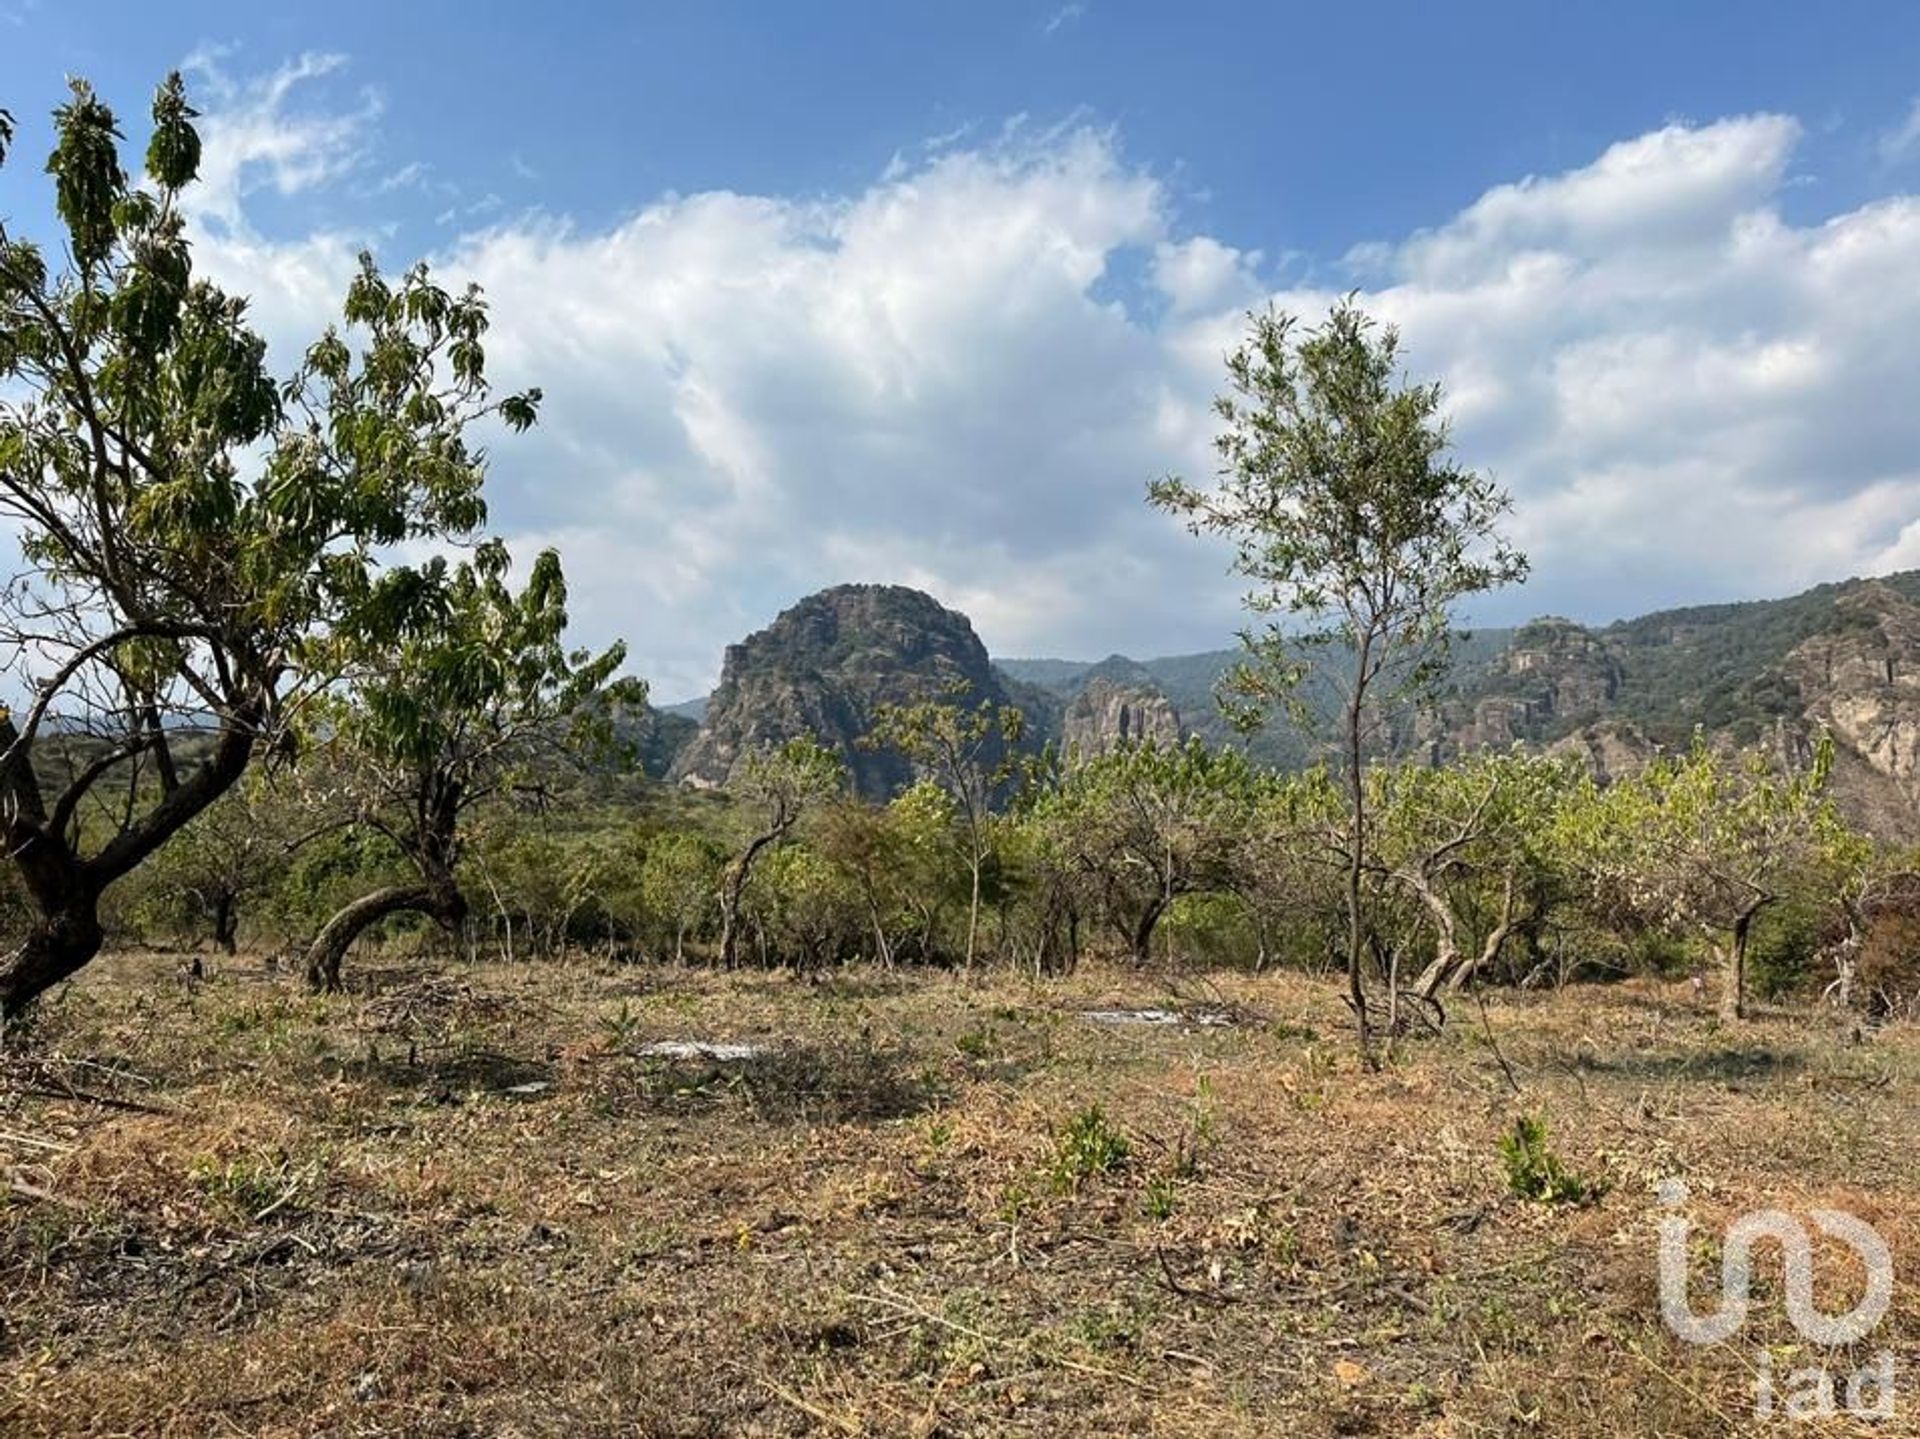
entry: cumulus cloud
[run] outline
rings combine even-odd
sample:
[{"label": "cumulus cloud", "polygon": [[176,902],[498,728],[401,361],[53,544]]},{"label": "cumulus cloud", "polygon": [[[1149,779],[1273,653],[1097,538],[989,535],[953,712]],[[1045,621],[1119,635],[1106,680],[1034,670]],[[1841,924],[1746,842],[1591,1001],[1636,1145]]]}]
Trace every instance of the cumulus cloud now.
[{"label": "cumulus cloud", "polygon": [[[1012,127],[997,138],[914,148],[856,193],[819,198],[715,192],[643,198],[622,222],[596,230],[542,215],[495,221],[447,243],[436,264],[485,284],[494,307],[493,366],[504,384],[540,383],[550,398],[540,429],[496,448],[494,516],[521,552],[554,542],[566,557],[583,639],[626,635],[637,667],[670,699],[710,684],[723,646],[812,588],[845,579],[911,582],[968,611],[996,654],[1142,654],[1226,644],[1237,619],[1224,555],[1144,507],[1143,481],[1172,469],[1203,479],[1211,470],[1209,401],[1248,307],[1268,303],[1315,315],[1346,285],[1274,287],[1260,255],[1183,224],[1178,195],[1101,129]],[[1920,201],[1894,196],[1802,226],[1779,212],[1801,128],[1790,117],[1763,115],[1667,127],[1617,144],[1576,170],[1502,184],[1410,236],[1360,238],[1347,260],[1368,309],[1402,327],[1412,371],[1445,380],[1460,457],[1507,483],[1537,578],[1480,619],[1556,610],[1599,620],[1665,603],[1790,591],[1822,579],[1920,562],[1920,292]],[[262,301],[276,335],[322,324],[352,254],[348,236],[262,238],[234,221],[211,226],[207,261]],[[221,174],[336,175],[355,147],[322,125],[277,148],[215,110],[208,138]],[[248,114],[288,102],[279,78],[233,91]],[[223,183],[242,222],[246,183]]]}]

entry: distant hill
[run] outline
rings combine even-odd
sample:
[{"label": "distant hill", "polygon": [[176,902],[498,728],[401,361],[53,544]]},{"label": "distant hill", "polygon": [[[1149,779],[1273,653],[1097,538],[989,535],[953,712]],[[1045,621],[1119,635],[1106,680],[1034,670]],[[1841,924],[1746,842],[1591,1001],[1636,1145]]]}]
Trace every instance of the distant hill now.
[{"label": "distant hill", "polygon": [[[858,791],[878,799],[890,795],[914,777],[902,755],[861,745],[882,705],[906,705],[956,696],[966,703],[1019,703],[1012,685],[996,672],[969,621],[921,592],[900,586],[842,585],[808,596],[725,652],[721,682],[709,700],[697,735],[676,757],[669,777],[698,788],[725,785],[742,759],[758,748],[808,734],[839,753]],[[1022,708],[1053,708],[1026,695]]]},{"label": "distant hill", "polygon": [[[1658,748],[1685,744],[1697,726],[1730,743],[1768,742],[1801,753],[1816,724],[1833,729],[1841,751],[1836,782],[1853,810],[1887,832],[1920,835],[1920,570],[1823,586],[1789,598],[1671,609],[1595,628],[1549,616],[1516,628],[1477,631],[1457,644],[1448,690],[1434,713],[1399,727],[1392,749],[1438,761],[1475,748],[1519,744],[1581,751],[1604,770],[1638,763]],[[1220,714],[1215,693],[1238,649],[1136,660],[1118,653],[1097,661],[988,658],[966,618],[900,586],[841,586],[806,599],[727,654],[726,675],[712,698],[671,707],[677,717],[704,717],[698,734],[674,759],[674,778],[718,784],[743,746],[808,730],[847,752],[863,791],[880,795],[902,778],[854,744],[874,705],[889,698],[930,696],[941,676],[962,675],[974,694],[1027,708],[1035,735],[1097,750],[1121,734],[1191,732],[1217,743],[1241,743],[1261,762],[1289,769],[1312,761],[1318,744],[1282,720],[1249,737],[1233,733]],[[1332,687],[1307,694],[1326,709]]]}]

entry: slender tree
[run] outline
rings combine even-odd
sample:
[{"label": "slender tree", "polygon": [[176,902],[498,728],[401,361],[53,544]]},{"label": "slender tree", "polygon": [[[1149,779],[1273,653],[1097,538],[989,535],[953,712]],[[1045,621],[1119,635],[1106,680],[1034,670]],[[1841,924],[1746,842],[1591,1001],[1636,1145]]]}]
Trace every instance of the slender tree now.
[{"label": "slender tree", "polygon": [[964,681],[951,700],[876,707],[872,729],[862,743],[899,752],[949,794],[954,803],[962,854],[970,882],[964,962],[970,969],[975,961],[985,868],[992,852],[993,805],[1024,772],[1019,747],[1025,728],[1025,713],[1016,707],[985,700],[974,706],[963,702]]},{"label": "slender tree", "polygon": [[366,645],[404,622],[417,587],[410,570],[382,562],[398,543],[467,536],[482,523],[484,459],[464,439],[470,423],[495,414],[516,428],[532,422],[537,392],[495,400],[484,377],[484,308],[476,292],[453,299],[417,270],[390,287],[367,258],[346,299],[346,323],[361,349],[330,333],[287,387],[276,387],[242,301],[195,277],[180,206],[201,162],[193,111],[177,74],[157,91],[141,184],[128,179],[117,118],[83,80],[55,115],[56,145],[48,164],[64,240],[57,269],[37,246],[0,223],[0,516],[17,535],[26,571],[0,591],[0,650],[21,709],[0,714],[0,841],[32,904],[34,919],[0,957],[0,1021],[87,964],[101,947],[100,898],[237,783],[257,749],[332,681],[337,644]]},{"label": "slender tree", "polygon": [[1230,675],[1226,699],[1242,724],[1254,724],[1277,702],[1308,721],[1301,685],[1313,674],[1331,683],[1339,698],[1338,741],[1348,798],[1345,835],[1348,987],[1362,1051],[1372,1054],[1363,965],[1367,944],[1368,817],[1363,767],[1375,730],[1396,705],[1427,695],[1445,668],[1457,604],[1465,598],[1524,578],[1527,564],[1497,533],[1509,499],[1491,480],[1451,462],[1440,386],[1402,380],[1398,330],[1377,325],[1347,299],[1316,329],[1274,311],[1254,315],[1248,340],[1227,359],[1229,390],[1217,400],[1219,483],[1205,490],[1170,476],[1149,486],[1151,503],[1183,517],[1195,532],[1225,535],[1234,545],[1233,567],[1251,586],[1244,601],[1259,623],[1242,634],[1245,659]]},{"label": "slender tree", "polygon": [[805,814],[839,793],[845,782],[845,766],[837,755],[810,738],[797,738],[779,747],[759,750],[746,757],[729,782],[728,790],[740,805],[748,827],[743,846],[724,872],[720,892],[722,962],[729,968],[737,966],[742,897],[757,861],[768,848],[786,841]]}]

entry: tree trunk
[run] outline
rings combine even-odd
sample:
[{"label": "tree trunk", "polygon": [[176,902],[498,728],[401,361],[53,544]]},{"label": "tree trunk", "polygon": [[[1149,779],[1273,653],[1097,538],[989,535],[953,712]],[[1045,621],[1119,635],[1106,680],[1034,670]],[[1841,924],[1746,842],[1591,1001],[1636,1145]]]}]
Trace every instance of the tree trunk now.
[{"label": "tree trunk", "polygon": [[1362,760],[1362,720],[1371,644],[1364,636],[1356,657],[1355,680],[1346,715],[1346,737],[1349,809],[1348,864],[1346,878],[1348,937],[1346,960],[1350,1002],[1355,1013],[1356,1037],[1363,1058],[1373,1064],[1371,1027],[1367,1010],[1363,966],[1365,928],[1362,898],[1366,814]]},{"label": "tree trunk", "polygon": [[1747,949],[1752,923],[1758,911],[1758,906],[1741,914],[1734,920],[1729,941],[1724,950],[1723,981],[1720,1008],[1722,1018],[1729,1021],[1744,1020],[1747,1016],[1744,988]]},{"label": "tree trunk", "polygon": [[752,866],[761,850],[778,838],[780,830],[755,837],[728,873],[721,892],[721,953],[723,966],[730,970],[737,967],[738,958],[740,906],[745,885],[748,881]]},{"label": "tree trunk", "polygon": [[977,923],[980,904],[982,857],[976,845],[970,857],[971,890],[964,965],[971,972],[975,961]]},{"label": "tree trunk", "polygon": [[1151,961],[1151,942],[1155,928],[1166,907],[1165,901],[1158,896],[1147,903],[1133,928],[1130,941],[1133,958],[1137,966],[1145,968]]},{"label": "tree trunk", "polygon": [[237,953],[237,909],[235,897],[231,892],[222,892],[215,899],[212,913],[214,942],[228,957]]},{"label": "tree trunk", "polygon": [[100,896],[110,885],[130,872],[229,789],[243,773],[268,710],[267,699],[256,694],[222,715],[219,735],[209,755],[188,777],[172,786],[148,813],[122,827],[93,858],[82,861],[69,843],[59,804],[49,811],[32,761],[31,738],[23,737],[4,708],[0,708],[0,839],[39,916],[17,946],[0,959],[0,1024],[20,1016],[40,994],[78,972],[97,955],[105,937],[97,916]]},{"label": "tree trunk", "polygon": [[417,912],[429,915],[449,930],[456,929],[468,909],[464,898],[450,882],[393,886],[362,897],[343,907],[327,922],[308,949],[307,978],[310,988],[322,992],[337,992],[341,987],[340,971],[344,956],[356,938],[374,923],[398,912]]},{"label": "tree trunk", "polygon": [[105,937],[97,915],[97,895],[82,891],[57,912],[37,919],[21,942],[0,960],[0,1026],[21,1016],[39,995],[75,974],[96,956]]}]

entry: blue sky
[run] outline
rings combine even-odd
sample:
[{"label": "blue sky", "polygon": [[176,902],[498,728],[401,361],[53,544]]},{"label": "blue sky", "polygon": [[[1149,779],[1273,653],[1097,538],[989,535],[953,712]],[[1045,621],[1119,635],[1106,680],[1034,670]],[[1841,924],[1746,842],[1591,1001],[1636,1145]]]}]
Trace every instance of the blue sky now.
[{"label": "blue sky", "polygon": [[1307,311],[1349,287],[1405,329],[1414,366],[1448,382],[1463,460],[1491,468],[1513,489],[1538,578],[1482,614],[1497,621],[1551,608],[1598,620],[1666,603],[1780,592],[1862,569],[1920,562],[1920,431],[1906,418],[1920,373],[1920,212],[1920,12],[1903,5],[1061,5],[92,5],[0,0],[0,99],[28,128],[0,183],[0,212],[31,227],[46,211],[36,159],[65,73],[86,73],[134,124],[158,75],[183,62],[207,116],[211,172],[199,219],[201,263],[248,294],[283,353],[319,327],[354,247],[478,276],[495,296],[503,373],[545,385],[554,403],[537,439],[499,448],[495,518],[519,546],[560,543],[589,638],[623,633],[665,699],[703,687],[725,643],[815,585],[848,578],[917,582],[972,613],[996,653],[1154,652],[1222,644],[1236,620],[1220,556],[1143,510],[1142,483],[1167,468],[1205,473],[1206,401],[1243,308],[1268,299]]}]

